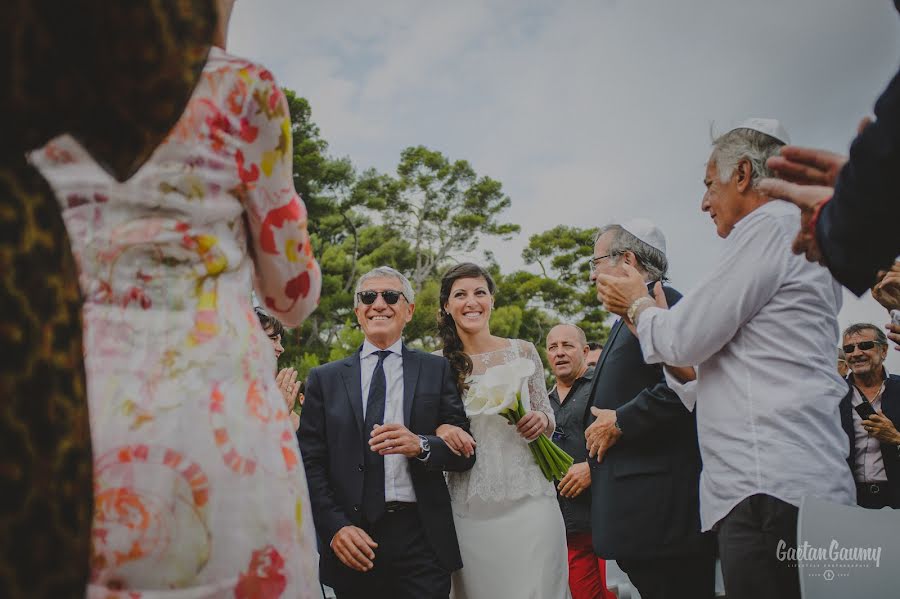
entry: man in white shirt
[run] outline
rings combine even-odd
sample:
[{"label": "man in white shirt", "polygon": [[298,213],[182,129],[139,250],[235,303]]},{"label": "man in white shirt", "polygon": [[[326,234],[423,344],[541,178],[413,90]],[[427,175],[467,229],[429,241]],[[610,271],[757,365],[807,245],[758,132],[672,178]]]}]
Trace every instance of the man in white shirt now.
[{"label": "man in white shirt", "polygon": [[697,365],[697,381],[680,386],[669,376],[669,381],[689,407],[696,405],[698,436],[703,464],[700,486],[702,528],[717,530],[727,597],[731,599],[800,597],[796,562],[778,560],[776,549],[780,541],[795,547],[799,501],[808,495],[846,504],[854,504],[855,488],[846,459],[850,448],[841,427],[839,403],[848,392],[846,383],[835,373],[837,316],[841,303],[841,288],[825,269],[791,253],[790,245],[800,221],[796,207],[770,199],[755,188],[760,179],[769,175],[765,163],[788,139],[778,121],[755,118],[715,139],[704,182],[707,188],[701,207],[712,217],[719,235],[727,240],[717,267],[669,311],[659,289],[649,298],[641,276],[631,271],[620,277],[601,275],[598,290],[608,310],[623,315],[634,323],[646,362],[680,366]]},{"label": "man in white shirt", "polygon": [[462,566],[443,470],[465,471],[472,467],[476,457],[455,454],[434,432],[441,423],[453,424],[468,431],[469,423],[446,358],[410,349],[402,343],[401,336],[415,309],[413,290],[407,278],[390,267],[379,267],[360,277],[356,287],[355,312],[366,339],[354,355],[316,368],[310,371],[298,438],[305,467],[316,529],[324,545],[319,566],[322,581],[336,590],[338,599],[446,599],[450,591],[450,573]]}]

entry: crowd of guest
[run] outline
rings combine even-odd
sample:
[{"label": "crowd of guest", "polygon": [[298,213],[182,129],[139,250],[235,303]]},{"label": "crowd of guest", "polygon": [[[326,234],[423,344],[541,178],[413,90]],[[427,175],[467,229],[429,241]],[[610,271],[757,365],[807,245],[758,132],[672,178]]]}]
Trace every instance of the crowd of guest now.
[{"label": "crowd of guest", "polygon": [[[884,366],[892,342],[900,347],[900,245],[891,224],[900,154],[900,73],[875,105],[876,121],[864,121],[847,157],[794,145],[778,120],[753,118],[715,137],[705,166],[702,206],[725,244],[716,265],[685,296],[668,284],[667,237],[647,218],[599,223],[589,268],[597,299],[616,319],[602,345],[573,323],[559,323],[542,339],[507,339],[491,333],[491,314],[501,293],[487,269],[465,261],[442,275],[436,319],[438,351],[427,353],[404,344],[403,332],[416,310],[415,290],[406,275],[387,265],[365,272],[355,282],[354,313],[365,340],[354,353],[300,375],[294,367],[278,368],[285,328],[298,326],[318,305],[322,276],[311,245],[303,202],[294,190],[288,103],[269,70],[225,51],[232,0],[219,0],[212,28],[213,1],[194,0],[164,14],[152,9],[126,16],[173,32],[145,54],[168,58],[155,69],[169,95],[146,110],[161,122],[133,134],[134,152],[115,153],[105,125],[86,131],[76,115],[53,127],[16,133],[4,164],[9,197],[59,205],[25,228],[56,249],[43,263],[57,287],[52,297],[34,297],[48,322],[42,343],[25,346],[21,363],[72,371],[68,391],[56,375],[48,379],[47,406],[66,406],[74,430],[48,434],[21,401],[0,419],[22,464],[3,467],[5,538],[22,534],[36,505],[50,505],[48,523],[35,529],[36,547],[59,545],[60,576],[47,578],[36,552],[22,570],[11,550],[0,557],[0,583],[13,597],[314,598],[329,584],[340,598],[491,599],[498,597],[608,599],[607,562],[614,559],[644,599],[713,598],[718,558],[728,599],[801,596],[797,561],[780,558],[776,546],[796,547],[799,505],[809,497],[865,508],[900,508],[900,379]],[[858,294],[870,290],[891,324],[857,323],[838,331],[843,285]],[[9,397],[40,388],[30,367],[3,374]],[[22,287],[5,283],[3,297],[11,303],[36,284],[25,278]],[[76,262],[84,326],[74,312]],[[42,476],[60,476],[56,505]],[[110,72],[108,82],[126,85],[134,73]],[[10,325],[2,331],[9,345],[23,336]],[[100,18],[97,6],[80,16]]]}]

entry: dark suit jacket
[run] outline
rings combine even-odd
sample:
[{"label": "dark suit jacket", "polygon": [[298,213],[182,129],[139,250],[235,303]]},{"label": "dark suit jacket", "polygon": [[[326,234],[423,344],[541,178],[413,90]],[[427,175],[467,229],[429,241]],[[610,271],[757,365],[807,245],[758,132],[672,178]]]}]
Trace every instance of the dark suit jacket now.
[{"label": "dark suit jacket", "polygon": [[[332,538],[343,527],[349,525],[362,526],[364,452],[369,451],[363,423],[360,354],[359,350],[350,357],[312,369],[309,374],[298,437],[306,471],[315,525],[323,545],[319,571],[327,584],[341,570],[341,564],[329,547]],[[427,464],[413,458],[408,461],[419,514],[427,539],[433,548],[442,567],[450,571],[458,569],[462,566],[443,470],[463,471],[472,467],[476,458],[457,457],[434,432],[440,424],[449,423],[468,430],[469,424],[447,360],[442,357],[410,349],[403,346],[404,424],[411,432],[428,437],[432,452]]]},{"label": "dark suit jacket", "polygon": [[[590,403],[585,415],[585,426],[593,422],[590,406],[615,410],[623,434],[600,463],[591,458],[592,526],[594,549],[599,556],[607,559],[648,558],[684,555],[709,550],[710,538],[700,533],[699,508],[699,477],[701,465],[694,414],[686,409],[675,392],[666,385],[662,365],[646,365],[638,341],[621,320],[611,332],[595,371]],[[682,295],[667,286],[665,292],[669,305],[676,303]]]},{"label": "dark suit jacket", "polygon": [[[891,507],[900,509],[900,450],[894,445],[882,444],[882,452],[886,476],[887,476]],[[890,375],[885,384],[885,388],[881,400],[881,409],[885,416],[891,420],[896,428],[900,429],[900,376]],[[850,448],[848,463],[853,471],[856,457],[855,436],[853,421],[852,393],[848,393],[840,404],[841,421],[849,440]]]}]

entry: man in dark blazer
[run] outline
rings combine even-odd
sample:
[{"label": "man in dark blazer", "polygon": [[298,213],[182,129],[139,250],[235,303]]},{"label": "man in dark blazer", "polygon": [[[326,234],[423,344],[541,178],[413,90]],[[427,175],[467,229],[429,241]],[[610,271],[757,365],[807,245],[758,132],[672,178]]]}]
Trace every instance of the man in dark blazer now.
[{"label": "man in dark blazer", "polygon": [[[585,415],[586,437],[590,449],[593,545],[599,557],[616,560],[644,599],[682,598],[707,599],[714,597],[715,573],[714,539],[700,532],[699,507],[699,478],[701,466],[694,415],[684,405],[676,393],[667,386],[662,366],[645,364],[639,342],[622,319],[612,329],[595,370],[588,410]],[[648,221],[641,219],[620,225],[601,227],[595,242],[591,281],[599,273],[618,275],[626,262],[643,274],[648,284],[664,279],[668,266],[665,254],[665,240],[660,230]],[[670,305],[678,301],[682,295],[667,286],[664,293]]]},{"label": "man in dark blazer", "polygon": [[[847,378],[851,390],[840,404],[841,421],[849,440],[850,452],[848,460],[857,488],[857,504],[863,507],[877,509],[885,507],[900,508],[900,433],[896,427],[900,422],[900,377],[888,374],[884,366],[888,345],[885,333],[874,324],[858,323],[850,326],[843,333],[843,349],[852,372]],[[868,403],[875,414],[865,419],[864,402]]]},{"label": "man in dark blazer", "polygon": [[313,369],[309,374],[299,434],[316,528],[323,545],[319,572],[324,583],[334,588],[339,599],[370,598],[447,599],[450,589],[450,573],[462,566],[443,470],[463,471],[473,467],[475,456],[456,455],[434,432],[444,422],[468,430],[469,424],[446,358],[409,349],[401,341],[402,330],[414,314],[413,292],[408,280],[393,268],[379,267],[362,276],[357,285],[355,313],[367,339],[354,355]]}]

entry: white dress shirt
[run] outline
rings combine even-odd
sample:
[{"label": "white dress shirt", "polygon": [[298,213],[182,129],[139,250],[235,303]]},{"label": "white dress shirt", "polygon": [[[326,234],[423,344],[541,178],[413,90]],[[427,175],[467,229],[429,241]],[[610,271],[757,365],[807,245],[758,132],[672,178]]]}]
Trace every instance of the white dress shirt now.
[{"label": "white dress shirt", "polygon": [[[404,394],[402,341],[399,340],[386,349],[392,353],[384,359],[383,365],[386,381],[386,397],[384,423],[395,423],[405,425],[403,408]],[[402,455],[384,455],[385,481],[385,501],[416,502],[416,496],[414,491],[406,457]],[[364,421],[372,377],[378,361],[378,348],[365,339],[360,355],[361,369],[362,408]]]},{"label": "white dress shirt", "polygon": [[637,331],[646,362],[697,367],[697,382],[672,386],[690,409],[695,400],[698,434],[703,463],[700,487],[702,529],[709,530],[744,498],[764,493],[797,506],[803,496],[813,496],[848,505],[855,503],[855,483],[846,462],[850,444],[841,424],[838,406],[848,387],[834,370],[841,290],[827,270],[791,253],[791,242],[799,226],[799,210],[784,202],[772,200],[740,220],[726,240],[722,259],[710,274],[670,310],[649,307],[638,318]]},{"label": "white dress shirt", "polygon": [[[887,482],[887,476],[885,471],[880,441],[863,429],[861,418],[854,408],[851,413],[853,422],[855,453],[855,460],[853,472],[855,481],[860,483]],[[885,387],[883,382],[881,387],[876,396],[870,402],[875,411],[881,413],[882,397]],[[853,395],[850,402],[853,407],[861,405],[865,398],[857,387],[853,386]]]}]

